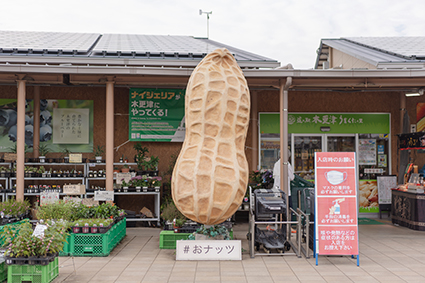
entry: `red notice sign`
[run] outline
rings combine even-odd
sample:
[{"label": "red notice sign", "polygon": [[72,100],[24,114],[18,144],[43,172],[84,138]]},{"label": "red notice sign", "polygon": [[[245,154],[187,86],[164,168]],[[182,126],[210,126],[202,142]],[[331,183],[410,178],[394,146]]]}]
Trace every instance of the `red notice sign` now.
[{"label": "red notice sign", "polygon": [[315,228],[316,253],[326,255],[356,255],[359,253],[358,240],[357,187],[357,172],[356,161],[354,152],[317,152],[315,155],[315,166],[316,170],[315,179]]}]

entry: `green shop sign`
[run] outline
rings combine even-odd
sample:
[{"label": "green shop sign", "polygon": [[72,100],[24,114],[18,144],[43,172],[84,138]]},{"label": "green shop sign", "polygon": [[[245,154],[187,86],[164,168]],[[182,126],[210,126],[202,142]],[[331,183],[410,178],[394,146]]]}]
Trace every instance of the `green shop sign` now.
[{"label": "green shop sign", "polygon": [[[390,114],[384,114],[378,113],[374,114],[358,113],[288,113],[288,133],[306,133],[310,134],[315,133],[336,133],[340,134],[365,133],[390,133]],[[280,113],[260,113],[260,134],[275,134],[280,133]],[[326,132],[322,130],[326,126]]]},{"label": "green shop sign", "polygon": [[129,141],[164,141],[183,142],[185,134],[184,122],[185,100],[185,90],[173,89],[153,89],[131,88],[129,95]]}]

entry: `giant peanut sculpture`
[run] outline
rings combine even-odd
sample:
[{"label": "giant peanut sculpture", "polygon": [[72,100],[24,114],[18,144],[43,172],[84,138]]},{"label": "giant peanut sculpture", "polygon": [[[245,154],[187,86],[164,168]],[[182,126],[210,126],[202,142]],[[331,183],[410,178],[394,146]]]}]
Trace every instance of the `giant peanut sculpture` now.
[{"label": "giant peanut sculpture", "polygon": [[209,225],[221,223],[233,215],[242,202],[247,186],[249,172],[244,150],[247,131],[249,122],[250,102],[249,90],[244,76],[235,59],[227,49],[223,48],[210,53],[200,62],[191,75],[187,86],[185,108],[186,136],[172,175],[172,197],[177,207],[185,216],[194,221]]}]

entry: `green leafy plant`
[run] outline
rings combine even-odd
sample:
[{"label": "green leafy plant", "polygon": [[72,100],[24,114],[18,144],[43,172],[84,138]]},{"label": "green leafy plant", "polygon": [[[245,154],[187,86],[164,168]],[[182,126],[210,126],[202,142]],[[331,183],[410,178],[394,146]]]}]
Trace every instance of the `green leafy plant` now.
[{"label": "green leafy plant", "polygon": [[41,206],[36,203],[36,215],[38,219],[48,220],[51,219],[62,219],[68,221],[74,221],[78,216],[80,209],[84,209],[72,202],[68,202],[61,200],[57,202],[51,203]]},{"label": "green leafy plant", "polygon": [[110,218],[112,219],[126,215],[124,211],[115,205],[110,203],[103,203],[97,206],[88,206],[81,203],[79,204],[69,201],[70,202],[59,200],[58,202],[46,204],[47,205],[40,206],[36,203],[36,215],[38,219],[42,219],[46,220],[51,219],[60,219],[71,222],[76,221],[79,219],[89,219],[93,218],[106,219]]},{"label": "green leafy plant", "polygon": [[50,149],[47,144],[40,144],[38,147],[39,155],[42,156],[46,156],[50,151]]},{"label": "green leafy plant", "polygon": [[81,204],[82,205],[78,206],[78,209],[75,217],[77,221],[77,219],[81,219],[94,218],[95,216],[95,208],[93,207],[88,206]]},{"label": "green leafy plant", "polygon": [[45,171],[45,167],[44,166],[40,166],[37,171],[39,174],[43,174]]},{"label": "green leafy plant", "polygon": [[[9,147],[9,152],[11,153],[15,153],[16,155],[17,151],[17,144],[16,141],[12,147]],[[29,151],[28,145],[27,147],[26,143],[24,148],[25,154]]]},{"label": "green leafy plant", "polygon": [[94,155],[97,156],[102,156],[104,152],[104,147],[99,145],[97,145],[96,149],[95,147]]},{"label": "green leafy plant", "polygon": [[145,175],[139,176],[139,175],[132,178],[131,179],[128,184],[129,187],[143,187],[148,185],[147,178],[147,176]]},{"label": "green leafy plant", "polygon": [[221,225],[216,225],[208,226],[202,225],[201,228],[196,231],[190,235],[189,235],[188,239],[193,240],[195,239],[195,234],[201,234],[207,236],[211,238],[214,238],[218,236],[223,236],[224,241],[225,240],[230,240],[230,237],[228,229],[225,226]]},{"label": "green leafy plant", "polygon": [[28,200],[26,200],[23,202],[17,201],[13,198],[12,198],[0,203],[0,214],[2,214],[5,216],[13,217],[25,214],[28,212],[31,206]]},{"label": "green leafy plant", "polygon": [[135,162],[136,160],[137,164],[139,170],[143,170],[143,161],[145,160],[146,156],[146,155],[149,151],[147,147],[144,147],[143,148],[142,143],[138,142],[133,145],[133,147],[136,151]]},{"label": "green leafy plant", "polygon": [[152,171],[156,170],[159,162],[159,157],[150,156],[152,157],[148,158],[146,158],[142,161],[142,165],[146,171]]},{"label": "green leafy plant", "polygon": [[62,158],[67,157],[68,157],[71,152],[67,147],[64,147],[61,152],[61,156]]},{"label": "green leafy plant", "polygon": [[148,187],[152,187],[150,188],[156,187],[160,187],[161,185],[162,178],[160,177],[149,177],[147,180],[148,184]]},{"label": "green leafy plant", "polygon": [[62,221],[50,222],[46,222],[47,228],[44,232],[44,236],[38,237],[33,236],[33,230],[32,225],[27,218],[19,224],[13,225],[5,225],[0,236],[3,241],[4,245],[7,249],[5,255],[11,257],[39,257],[57,253],[62,250],[68,234],[67,230],[69,228],[68,224]]},{"label": "green leafy plant", "polygon": [[175,205],[175,204],[171,198],[169,201],[163,204],[163,207],[161,212],[161,216],[164,221],[166,221],[173,222],[175,218],[176,222],[176,225],[181,224],[180,228],[187,220],[187,218],[179,211]]}]

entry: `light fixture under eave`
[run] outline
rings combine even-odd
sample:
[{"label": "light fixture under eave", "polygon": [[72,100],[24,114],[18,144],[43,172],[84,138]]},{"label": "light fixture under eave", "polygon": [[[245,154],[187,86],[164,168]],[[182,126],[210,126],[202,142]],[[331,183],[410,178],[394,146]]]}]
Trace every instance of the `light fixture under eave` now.
[{"label": "light fixture under eave", "polygon": [[417,92],[405,93],[405,95],[406,97],[421,96],[425,93],[425,88],[419,88]]},{"label": "light fixture under eave", "polygon": [[405,93],[405,96],[408,97],[420,96],[422,95],[418,92],[414,93]]},{"label": "light fixture under eave", "polygon": [[332,129],[329,127],[320,127],[320,130],[323,132],[328,132]]}]

